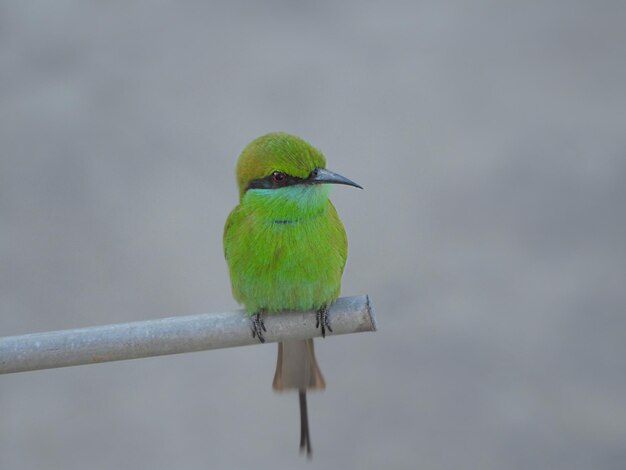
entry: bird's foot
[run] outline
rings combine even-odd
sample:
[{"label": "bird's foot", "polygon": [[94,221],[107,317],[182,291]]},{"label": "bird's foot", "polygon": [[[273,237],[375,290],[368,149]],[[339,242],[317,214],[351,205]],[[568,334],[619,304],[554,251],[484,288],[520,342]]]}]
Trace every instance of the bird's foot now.
[{"label": "bird's foot", "polygon": [[265,339],[263,333],[267,331],[266,327],[265,327],[263,319],[261,317],[262,312],[258,312],[252,316],[251,319],[252,336],[253,338],[257,337],[261,343],[265,343]]},{"label": "bird's foot", "polygon": [[317,316],[316,329],[321,327],[322,337],[325,337],[326,331],[326,327],[331,334],[333,331],[330,324],[329,314],[329,310],[327,306],[322,306],[317,312]]}]

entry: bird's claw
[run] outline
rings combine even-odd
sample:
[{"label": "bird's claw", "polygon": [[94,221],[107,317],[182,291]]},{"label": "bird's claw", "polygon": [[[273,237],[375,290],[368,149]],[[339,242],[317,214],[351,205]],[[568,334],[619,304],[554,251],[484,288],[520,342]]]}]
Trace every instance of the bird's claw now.
[{"label": "bird's claw", "polygon": [[257,337],[262,344],[266,341],[264,337],[263,332],[268,332],[261,317],[261,312],[257,312],[251,319],[252,335],[253,338]]},{"label": "bird's claw", "polygon": [[329,314],[328,307],[324,306],[317,311],[317,315],[316,328],[321,328],[322,337],[324,338],[326,333],[326,327],[331,334],[333,331],[330,324]]}]

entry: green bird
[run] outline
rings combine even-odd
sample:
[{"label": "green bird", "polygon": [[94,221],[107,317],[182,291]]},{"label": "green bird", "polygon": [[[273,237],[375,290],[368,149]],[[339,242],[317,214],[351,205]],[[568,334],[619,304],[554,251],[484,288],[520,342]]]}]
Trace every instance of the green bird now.
[{"label": "green bird", "polygon": [[[266,329],[262,315],[285,310],[317,312],[317,325],[325,337],[326,329],[332,332],[327,310],[339,295],[342,275],[347,255],[347,240],[345,230],[329,197],[329,184],[342,184],[363,188],[352,181],[325,168],[326,160],[321,152],[301,138],[282,132],[277,132],[258,137],[246,146],[238,159],[236,171],[240,200],[227,219],[224,231],[224,248],[234,298],[243,305],[251,317],[252,336],[263,342]],[[309,389],[325,389],[325,382],[314,355],[313,339],[279,342],[277,364],[273,385],[274,390],[299,390],[301,427],[300,451],[306,450],[307,457],[311,455],[311,448],[305,392]]]}]

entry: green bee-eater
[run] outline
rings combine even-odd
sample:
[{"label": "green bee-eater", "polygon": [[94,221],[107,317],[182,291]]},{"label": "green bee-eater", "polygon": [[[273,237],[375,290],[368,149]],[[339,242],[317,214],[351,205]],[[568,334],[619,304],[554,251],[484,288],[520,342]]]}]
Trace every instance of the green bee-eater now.
[{"label": "green bee-eater", "polygon": [[[328,198],[329,183],[360,186],[346,178],[325,169],[326,161],[321,152],[300,138],[284,133],[270,133],[254,140],[245,147],[238,160],[236,171],[240,200],[227,219],[224,232],[224,251],[229,269],[233,294],[251,316],[252,334],[264,343],[263,333],[266,329],[261,315],[284,310],[305,311],[316,310],[323,337],[327,329],[332,332],[327,313],[329,307],[339,295],[342,274],[347,255],[347,240],[345,231],[334,207]],[[311,456],[306,400],[306,389],[324,389],[325,383],[314,356],[313,339],[301,341],[290,341],[279,343],[277,365],[273,385],[274,390],[299,390],[301,429],[300,450]]]}]

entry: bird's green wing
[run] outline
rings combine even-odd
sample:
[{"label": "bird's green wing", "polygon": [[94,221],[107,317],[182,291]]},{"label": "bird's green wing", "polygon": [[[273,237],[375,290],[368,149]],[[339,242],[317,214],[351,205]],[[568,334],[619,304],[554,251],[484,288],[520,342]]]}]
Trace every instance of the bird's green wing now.
[{"label": "bird's green wing", "polygon": [[231,230],[235,222],[239,217],[238,210],[240,206],[236,206],[230,213],[227,219],[224,227],[223,240],[224,256],[228,261],[229,253],[229,248],[231,244],[232,233]]},{"label": "bird's green wing", "polygon": [[332,221],[331,225],[337,228],[332,234],[331,244],[337,247],[337,250],[341,258],[341,271],[342,273],[345,266],[347,257],[348,245],[347,236],[342,223],[332,202],[329,199],[328,204],[329,217]]}]

